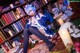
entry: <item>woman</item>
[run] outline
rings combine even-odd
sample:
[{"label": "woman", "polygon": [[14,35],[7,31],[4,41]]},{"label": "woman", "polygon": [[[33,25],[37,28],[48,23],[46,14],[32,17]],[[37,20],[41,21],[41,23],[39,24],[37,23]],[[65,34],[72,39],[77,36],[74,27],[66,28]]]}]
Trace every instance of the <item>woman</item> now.
[{"label": "woman", "polygon": [[45,35],[40,32],[39,29],[43,29],[46,35],[50,35],[51,36],[55,33],[51,31],[47,26],[46,22],[51,20],[51,22],[53,22],[51,18],[49,18],[44,15],[40,13],[36,13],[36,8],[34,6],[30,5],[26,5],[25,8],[24,8],[26,13],[30,16],[32,17],[30,19],[29,17],[28,23],[27,23],[25,28],[24,31],[24,53],[27,53],[28,46],[29,42],[28,44],[29,40],[29,36],[32,34],[35,34],[38,38],[44,41],[47,45],[50,51],[52,50],[52,48],[56,45],[52,43],[45,37]]}]

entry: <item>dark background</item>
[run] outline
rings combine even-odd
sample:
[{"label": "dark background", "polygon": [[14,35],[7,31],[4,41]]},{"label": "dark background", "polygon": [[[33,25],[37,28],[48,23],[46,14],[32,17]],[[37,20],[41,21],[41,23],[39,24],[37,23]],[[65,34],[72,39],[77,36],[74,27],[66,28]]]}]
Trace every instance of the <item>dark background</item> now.
[{"label": "dark background", "polygon": [[18,0],[0,0],[0,4],[1,6],[8,5],[15,2],[16,1]]}]

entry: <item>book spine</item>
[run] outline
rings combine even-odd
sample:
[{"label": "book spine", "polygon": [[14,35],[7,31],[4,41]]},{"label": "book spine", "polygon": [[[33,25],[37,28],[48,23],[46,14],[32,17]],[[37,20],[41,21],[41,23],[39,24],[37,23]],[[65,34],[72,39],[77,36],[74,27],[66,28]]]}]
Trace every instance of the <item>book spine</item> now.
[{"label": "book spine", "polygon": [[16,13],[15,11],[17,19],[21,18],[20,17],[20,12],[18,8],[16,8]]},{"label": "book spine", "polygon": [[5,53],[9,51],[9,49],[5,44],[5,43],[0,46],[4,49]]},{"label": "book spine", "polygon": [[1,35],[4,41],[6,40],[6,39],[4,35],[3,35],[1,31],[0,32],[0,37]]},{"label": "book spine", "polygon": [[3,45],[1,45],[1,47],[4,51],[6,53],[7,51]]},{"label": "book spine", "polygon": [[23,30],[25,26],[21,20],[20,21],[20,22],[23,27]]},{"label": "book spine", "polygon": [[7,43],[6,41],[5,44],[10,51],[10,48]]},{"label": "book spine", "polygon": [[24,19],[21,20],[24,25],[26,24],[26,19],[22,18]]},{"label": "book spine", "polygon": [[13,19],[10,12],[8,12],[7,15],[8,15],[8,19],[10,19],[9,22],[10,20],[10,24],[13,20]]},{"label": "book spine", "polygon": [[2,17],[5,21],[7,25],[8,24],[7,17],[6,19],[5,15],[2,15]]},{"label": "book spine", "polygon": [[7,41],[6,43],[9,48],[9,49],[13,49],[12,48],[11,44]]},{"label": "book spine", "polygon": [[22,29],[24,29],[24,26],[23,26],[21,21],[19,21],[19,25],[20,24]]},{"label": "book spine", "polygon": [[22,8],[19,7],[18,10],[19,8],[19,12],[21,17],[25,15],[25,14]]},{"label": "book spine", "polygon": [[18,29],[19,29],[20,32],[22,29],[19,23],[19,22],[14,23],[16,24]]},{"label": "book spine", "polygon": [[5,26],[5,24],[2,19],[1,17],[0,22],[0,24],[1,22],[0,26],[3,25],[1,26]]},{"label": "book spine", "polygon": [[17,31],[15,27],[14,28],[13,23],[11,26],[15,32],[16,34],[17,32]]},{"label": "book spine", "polygon": [[13,34],[11,30],[10,30],[7,32],[11,35],[9,36],[13,36]]},{"label": "book spine", "polygon": [[13,25],[15,28],[18,33],[19,31],[19,30],[16,24],[14,23]]},{"label": "book spine", "polygon": [[13,22],[14,21],[16,20],[14,15],[13,14],[11,10],[10,14],[12,18]]},{"label": "book spine", "polygon": [[1,36],[0,34],[0,44],[4,41],[2,37]]},{"label": "book spine", "polygon": [[9,16],[8,17],[8,13],[4,14],[5,17],[9,25],[10,22],[11,24],[11,20]]},{"label": "book spine", "polygon": [[13,17],[14,15],[15,20],[17,20],[17,18],[14,12],[12,11],[11,10]]}]

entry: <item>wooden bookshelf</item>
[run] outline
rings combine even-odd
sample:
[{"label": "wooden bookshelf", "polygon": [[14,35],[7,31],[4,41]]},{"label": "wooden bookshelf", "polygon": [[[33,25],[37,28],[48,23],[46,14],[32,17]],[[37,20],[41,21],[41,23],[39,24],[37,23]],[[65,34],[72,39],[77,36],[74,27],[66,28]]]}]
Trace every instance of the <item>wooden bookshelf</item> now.
[{"label": "wooden bookshelf", "polygon": [[22,19],[24,19],[22,18],[27,16],[26,14],[25,16],[21,17],[18,19],[14,21],[9,24],[2,27],[2,29],[3,29],[7,27],[16,22]]},{"label": "wooden bookshelf", "polygon": [[20,32],[11,37],[10,37],[7,39],[2,43],[0,45],[13,38],[17,36],[19,36],[19,33],[20,35],[23,31],[22,29]]},{"label": "wooden bookshelf", "polygon": [[17,6],[6,11],[1,12],[0,15],[0,16],[6,13],[16,9],[17,8],[23,6],[32,2],[33,2],[33,0],[31,1],[27,3],[27,2],[23,4],[17,5]]}]

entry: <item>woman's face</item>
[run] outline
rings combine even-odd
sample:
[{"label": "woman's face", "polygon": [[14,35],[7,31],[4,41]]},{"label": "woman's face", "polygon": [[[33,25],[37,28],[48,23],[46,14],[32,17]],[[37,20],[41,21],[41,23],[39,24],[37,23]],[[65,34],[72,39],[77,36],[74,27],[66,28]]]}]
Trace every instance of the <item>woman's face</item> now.
[{"label": "woman's face", "polygon": [[36,12],[32,10],[31,9],[29,15],[32,16],[34,16]]}]

